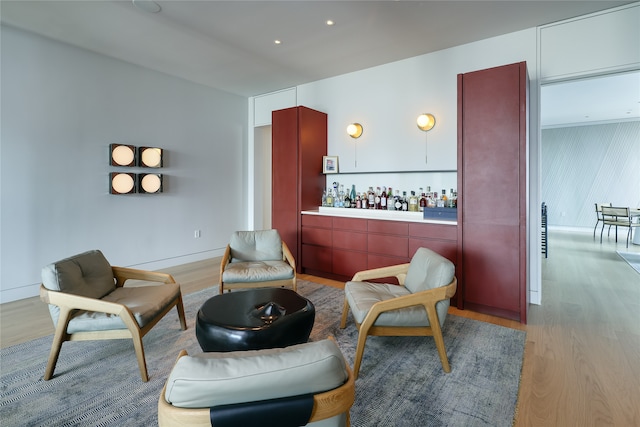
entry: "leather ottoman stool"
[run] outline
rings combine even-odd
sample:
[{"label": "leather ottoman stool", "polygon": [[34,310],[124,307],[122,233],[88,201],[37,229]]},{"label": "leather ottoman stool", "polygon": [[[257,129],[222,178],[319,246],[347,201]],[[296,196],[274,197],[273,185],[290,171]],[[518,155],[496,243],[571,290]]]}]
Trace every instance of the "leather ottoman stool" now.
[{"label": "leather ottoman stool", "polygon": [[203,352],[219,352],[253,350],[283,347],[307,342],[315,319],[315,308],[311,302],[290,289],[276,288],[263,288],[227,293],[215,296],[206,301],[198,312],[196,322],[196,336]]}]

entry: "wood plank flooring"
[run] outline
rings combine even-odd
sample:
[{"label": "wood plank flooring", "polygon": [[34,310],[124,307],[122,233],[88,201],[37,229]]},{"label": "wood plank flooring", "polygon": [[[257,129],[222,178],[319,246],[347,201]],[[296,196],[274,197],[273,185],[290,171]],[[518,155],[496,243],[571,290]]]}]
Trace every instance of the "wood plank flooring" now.
[{"label": "wood plank flooring", "polygon": [[[640,246],[631,245],[627,250],[623,241],[616,244],[612,237],[601,244],[589,234],[549,231],[549,258],[543,260],[542,306],[530,306],[528,325],[464,310],[450,309],[450,313],[527,331],[527,338],[515,426],[640,426],[640,276],[617,255],[616,250],[640,253]],[[36,297],[0,305],[0,344],[2,348],[54,333],[46,305]],[[219,259],[210,259],[162,270],[173,274],[186,294],[218,284]],[[307,275],[299,275],[301,279],[341,288],[343,283]]]}]

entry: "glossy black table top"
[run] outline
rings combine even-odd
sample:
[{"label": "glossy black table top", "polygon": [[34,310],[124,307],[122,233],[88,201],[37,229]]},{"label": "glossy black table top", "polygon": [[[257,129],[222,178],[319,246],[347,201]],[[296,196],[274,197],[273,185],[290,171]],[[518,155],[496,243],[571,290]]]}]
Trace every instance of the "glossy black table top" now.
[{"label": "glossy black table top", "polygon": [[[249,329],[262,328],[269,324],[282,320],[289,314],[305,311],[315,311],[312,303],[292,290],[281,288],[261,288],[227,293],[213,297],[206,301],[200,310],[199,317],[207,324],[223,326],[227,328]],[[274,302],[272,306],[267,305]]]}]

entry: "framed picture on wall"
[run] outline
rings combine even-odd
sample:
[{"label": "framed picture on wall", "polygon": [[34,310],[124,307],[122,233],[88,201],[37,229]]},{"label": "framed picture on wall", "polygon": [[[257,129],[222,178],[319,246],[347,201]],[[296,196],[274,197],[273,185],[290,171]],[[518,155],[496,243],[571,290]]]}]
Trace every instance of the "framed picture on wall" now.
[{"label": "framed picture on wall", "polygon": [[338,173],[338,157],[336,156],[323,156],[323,173],[326,174]]}]

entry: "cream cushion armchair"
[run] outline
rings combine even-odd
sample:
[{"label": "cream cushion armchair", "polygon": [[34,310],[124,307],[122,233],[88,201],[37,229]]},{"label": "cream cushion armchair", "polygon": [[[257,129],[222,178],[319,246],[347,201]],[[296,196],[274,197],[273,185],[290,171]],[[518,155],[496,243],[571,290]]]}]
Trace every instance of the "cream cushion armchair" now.
[{"label": "cream cushion armchair", "polygon": [[[93,250],[55,262],[42,268],[42,284],[40,288],[40,298],[49,305],[49,309],[55,328],[53,343],[45,372],[44,379],[49,380],[53,375],[62,345],[66,341],[117,339],[129,338],[133,340],[142,380],[148,382],[148,376],[142,339],[161,318],[176,306],[182,329],[187,329],[180,287],[171,275],[135,269],[111,266],[99,250]],[[158,282],[162,285],[124,287],[125,281],[129,279]]]},{"label": "cream cushion armchair", "polygon": [[275,426],[282,427],[304,425],[319,427],[343,427],[349,425],[349,410],[355,399],[355,380],[341,352],[332,338],[283,348],[219,353],[204,353],[189,357],[183,349],[167,381],[158,400],[158,422],[161,427],[182,426]]},{"label": "cream cushion armchair", "polygon": [[277,230],[245,231],[238,231],[233,233],[227,246],[221,262],[220,271],[220,295],[226,290],[241,288],[280,287],[289,286],[297,292],[296,277],[296,269],[295,260],[287,245],[281,238]]},{"label": "cream cushion armchair", "polygon": [[[418,248],[410,263],[358,272],[345,286],[345,299],[340,328],[345,328],[350,308],[359,332],[353,371],[357,379],[363,355],[367,335],[390,336],[433,336],[445,372],[451,372],[447,356],[441,329],[446,317],[450,299],[455,293],[457,285],[454,265],[449,260],[426,248]],[[372,283],[366,281],[396,276],[400,285]]]}]

